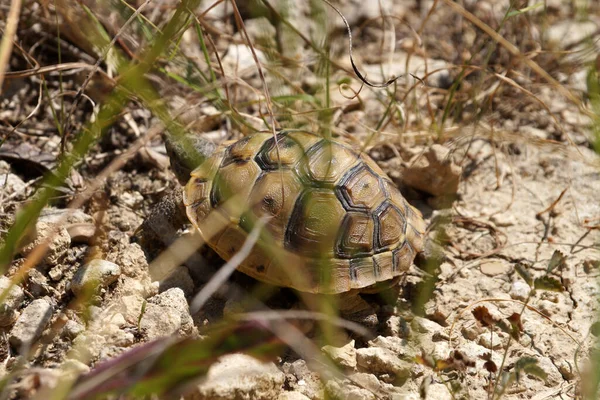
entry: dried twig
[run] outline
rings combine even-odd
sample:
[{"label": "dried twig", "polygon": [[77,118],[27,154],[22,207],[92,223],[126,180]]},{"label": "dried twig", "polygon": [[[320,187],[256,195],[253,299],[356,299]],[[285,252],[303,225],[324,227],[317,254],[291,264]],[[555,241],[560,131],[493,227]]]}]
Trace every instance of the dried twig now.
[{"label": "dried twig", "polygon": [[0,93],[2,88],[5,72],[7,69],[13,44],[13,40],[18,24],[21,7],[21,0],[12,0],[11,5],[7,19],[6,29],[3,33],[1,42],[0,43]]}]

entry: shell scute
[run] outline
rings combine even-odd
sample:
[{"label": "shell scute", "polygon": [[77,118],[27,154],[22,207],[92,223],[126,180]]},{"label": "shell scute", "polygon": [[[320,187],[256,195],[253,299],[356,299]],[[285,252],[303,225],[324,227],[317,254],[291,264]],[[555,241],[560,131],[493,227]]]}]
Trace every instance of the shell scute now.
[{"label": "shell scute", "polygon": [[333,192],[326,189],[307,189],[297,201],[294,210],[288,223],[285,240],[285,245],[289,250],[308,257],[332,257],[337,233],[346,212]]},{"label": "shell scute", "polygon": [[252,213],[254,219],[265,216],[270,218],[265,226],[272,236],[275,243],[282,245],[283,243],[287,224],[290,218],[297,200],[301,193],[303,187],[296,175],[291,170],[277,170],[263,173],[256,182],[250,195],[249,203],[250,207],[248,211]]},{"label": "shell scute", "polygon": [[374,221],[367,213],[350,212],[345,215],[339,234],[341,235],[337,242],[336,253],[337,257],[346,258],[365,257],[373,254]]},{"label": "shell scute", "polygon": [[358,160],[356,154],[346,147],[331,141],[323,139],[308,150],[306,158],[299,163],[298,173],[304,180],[310,184],[318,186],[333,186],[347,170],[351,168]]},{"label": "shell scute", "polygon": [[380,252],[391,248],[403,242],[405,238],[406,226],[406,220],[402,213],[392,204],[386,201],[377,211],[375,220],[377,225],[376,252]]},{"label": "shell scute", "polygon": [[233,221],[239,222],[239,218],[246,208],[245,204],[255,183],[261,172],[257,164],[252,160],[241,163],[229,164],[220,168],[214,179],[210,196],[211,206],[215,208],[221,206],[227,201],[234,197],[238,200],[227,205],[231,210],[231,216]]},{"label": "shell scute", "polygon": [[342,195],[340,196],[346,209],[351,210],[373,210],[378,206],[386,199],[382,184],[378,176],[367,166],[362,163],[346,173],[338,184],[336,189]]},{"label": "shell scute", "polygon": [[305,149],[292,138],[289,135],[279,134],[277,136],[277,144],[273,137],[265,141],[262,147],[256,156],[256,161],[263,170],[272,170],[280,168],[289,168],[295,165],[305,154]]}]

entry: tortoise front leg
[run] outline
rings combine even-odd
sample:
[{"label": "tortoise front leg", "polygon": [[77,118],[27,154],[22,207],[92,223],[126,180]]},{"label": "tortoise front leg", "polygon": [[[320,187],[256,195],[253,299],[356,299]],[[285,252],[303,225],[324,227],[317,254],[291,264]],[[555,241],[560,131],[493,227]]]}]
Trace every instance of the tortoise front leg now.
[{"label": "tortoise front leg", "polygon": [[177,231],[183,227],[187,220],[183,203],[181,188],[169,193],[168,193],[157,203],[152,208],[149,214],[144,221],[136,231],[135,236],[142,247],[147,253],[153,257],[170,244],[176,237]]},{"label": "tortoise front leg", "polygon": [[346,293],[341,293],[338,300],[339,310],[342,317],[370,328],[376,327],[379,323],[377,315],[375,311],[371,305],[361,297],[358,291],[351,291]]}]

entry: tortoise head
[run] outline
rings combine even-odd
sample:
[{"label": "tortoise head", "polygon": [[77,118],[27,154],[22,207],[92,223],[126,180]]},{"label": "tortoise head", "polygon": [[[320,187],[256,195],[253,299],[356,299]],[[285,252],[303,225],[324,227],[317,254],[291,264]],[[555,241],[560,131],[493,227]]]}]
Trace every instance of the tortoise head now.
[{"label": "tortoise head", "polygon": [[191,171],[203,163],[215,150],[216,146],[211,142],[203,138],[197,133],[176,133],[164,132],[163,137],[167,153],[170,159],[172,169],[181,185],[185,185],[189,179]]}]

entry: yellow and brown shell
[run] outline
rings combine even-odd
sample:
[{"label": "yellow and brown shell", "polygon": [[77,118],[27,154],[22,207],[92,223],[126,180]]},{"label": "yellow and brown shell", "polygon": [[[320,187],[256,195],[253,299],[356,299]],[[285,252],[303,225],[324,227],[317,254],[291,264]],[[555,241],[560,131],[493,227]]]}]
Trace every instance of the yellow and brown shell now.
[{"label": "yellow and brown shell", "polygon": [[302,131],[283,131],[277,134],[277,144],[271,133],[257,133],[234,142],[225,143],[193,173],[183,193],[188,217],[209,245],[225,260],[229,260],[239,251],[258,220],[267,216],[267,221],[253,250],[237,269],[263,282],[313,293],[340,293],[363,288],[395,278],[406,271],[423,245],[424,223],[420,212],[408,204],[388,177],[368,155],[354,151],[345,144]]}]

